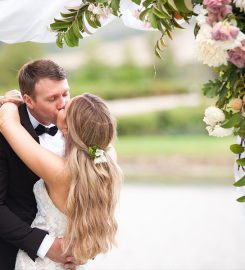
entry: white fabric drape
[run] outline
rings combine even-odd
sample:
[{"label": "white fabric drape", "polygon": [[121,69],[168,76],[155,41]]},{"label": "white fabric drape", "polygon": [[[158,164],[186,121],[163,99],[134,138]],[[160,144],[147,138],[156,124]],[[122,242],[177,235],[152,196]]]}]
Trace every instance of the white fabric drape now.
[{"label": "white fabric drape", "polygon": [[72,2],[72,4],[77,4],[73,1],[69,0],[57,0],[53,1],[47,0],[4,0],[0,0],[0,40],[7,43],[11,43],[28,41],[43,42],[54,42],[55,40],[56,34],[48,31],[48,27],[50,23],[52,23],[54,17],[57,17],[60,11],[64,10],[64,6]]},{"label": "white fabric drape", "polygon": [[[13,43],[29,41],[44,43],[55,42],[56,37],[56,33],[51,32],[48,30],[49,24],[53,22],[53,18],[58,18],[60,12],[65,11],[65,7],[71,7],[80,4],[83,0],[0,0],[0,41],[7,43]],[[137,19],[135,14],[137,7],[131,0],[123,0],[121,3],[120,9],[123,14],[121,18],[126,26],[142,30],[152,30],[149,26]],[[114,16],[110,16],[107,20],[104,20],[102,24],[104,25],[111,22],[114,18]]]}]

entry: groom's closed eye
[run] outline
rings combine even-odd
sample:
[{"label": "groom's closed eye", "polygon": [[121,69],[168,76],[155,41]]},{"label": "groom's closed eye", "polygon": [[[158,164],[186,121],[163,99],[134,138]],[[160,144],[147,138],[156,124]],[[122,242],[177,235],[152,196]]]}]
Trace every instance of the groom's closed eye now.
[{"label": "groom's closed eye", "polygon": [[47,101],[51,102],[55,101],[56,98],[54,97],[52,97],[47,100]]}]

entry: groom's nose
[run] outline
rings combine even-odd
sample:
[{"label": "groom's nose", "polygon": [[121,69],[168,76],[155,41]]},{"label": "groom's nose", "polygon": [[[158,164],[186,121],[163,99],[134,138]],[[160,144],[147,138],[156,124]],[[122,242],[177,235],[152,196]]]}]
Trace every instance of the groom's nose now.
[{"label": "groom's nose", "polygon": [[64,108],[66,103],[66,98],[62,96],[62,98],[61,96],[57,102],[57,109],[60,110]]}]

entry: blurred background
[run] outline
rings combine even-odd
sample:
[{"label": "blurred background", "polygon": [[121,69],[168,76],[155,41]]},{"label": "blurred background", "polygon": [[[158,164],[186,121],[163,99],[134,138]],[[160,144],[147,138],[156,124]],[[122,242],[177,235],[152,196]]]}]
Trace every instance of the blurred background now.
[{"label": "blurred background", "polygon": [[159,34],[154,32],[144,32],[127,28],[118,20],[100,30],[96,34],[81,41],[79,47],[58,49],[55,44],[20,43],[11,45],[0,43],[0,90],[2,94],[9,89],[18,88],[16,77],[18,69],[27,61],[38,58],[50,58],[65,68],[67,72],[72,96],[88,91],[105,99],[118,121],[118,139],[116,143],[119,163],[124,173],[124,182],[120,205],[118,211],[119,226],[118,247],[106,256],[100,256],[87,265],[88,269],[235,269],[245,269],[245,258],[241,252],[245,238],[243,230],[245,224],[243,214],[235,200],[238,195],[232,186],[234,157],[228,146],[236,141],[234,137],[216,139],[207,135],[203,119],[204,109],[215,102],[202,97],[201,85],[215,76],[212,70],[196,60],[193,30],[191,26],[175,33],[172,41],[167,40],[168,46],[163,54],[163,61],[154,57],[154,46]]}]

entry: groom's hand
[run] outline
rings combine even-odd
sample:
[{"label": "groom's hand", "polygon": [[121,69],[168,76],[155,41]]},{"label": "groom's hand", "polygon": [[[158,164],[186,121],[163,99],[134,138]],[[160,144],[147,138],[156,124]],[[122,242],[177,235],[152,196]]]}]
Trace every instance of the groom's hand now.
[{"label": "groom's hand", "polygon": [[69,269],[74,270],[76,269],[76,266],[83,265],[87,263],[87,261],[80,261],[74,259],[76,258],[68,256],[66,259],[67,259],[66,263],[64,265],[65,269]]},{"label": "groom's hand", "polygon": [[75,270],[76,266],[87,263],[75,260],[76,259],[68,254],[64,254],[62,248],[62,238],[56,238],[51,247],[47,253],[47,257],[53,261],[58,263],[62,263],[66,269]]},{"label": "groom's hand", "polygon": [[56,262],[64,264],[66,261],[67,254],[64,254],[62,250],[62,239],[58,238],[56,238],[47,253],[46,256],[53,261]]}]

